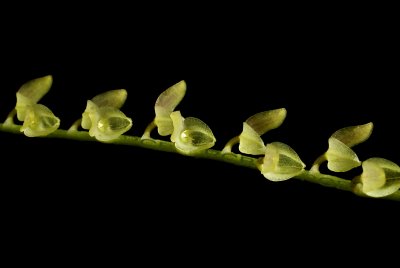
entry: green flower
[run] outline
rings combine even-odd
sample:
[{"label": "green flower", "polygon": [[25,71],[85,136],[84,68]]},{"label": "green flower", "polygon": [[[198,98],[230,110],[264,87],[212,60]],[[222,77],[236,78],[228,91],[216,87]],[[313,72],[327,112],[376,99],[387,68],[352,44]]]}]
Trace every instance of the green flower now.
[{"label": "green flower", "polygon": [[53,79],[51,75],[46,76],[30,80],[22,85],[16,94],[17,102],[15,108],[17,112],[17,117],[19,121],[24,121],[26,115],[26,111],[29,106],[33,105],[38,103],[41,99],[50,89],[52,85]]},{"label": "green flower", "polygon": [[239,137],[239,151],[246,154],[257,155],[264,154],[265,150],[265,145],[260,136],[271,130],[279,127],[283,122],[286,117],[287,113],[286,108],[277,109],[261,112],[256,114],[248,118],[243,124],[243,129]]},{"label": "green flower", "polygon": [[361,165],[361,162],[355,152],[350,148],[356,145],[363,142],[369,138],[372,132],[374,123],[370,122],[366,124],[351,126],[340,129],[333,133],[328,140],[328,150],[316,160],[311,168],[311,171],[319,172],[319,167],[322,162],[328,161],[327,166],[329,170],[336,172],[345,172],[350,170]]},{"label": "green flower", "polygon": [[373,128],[373,123],[371,122],[366,124],[347,127],[340,129],[332,134],[328,141],[329,147],[325,154],[328,162],[328,169],[335,172],[345,172],[350,170],[361,165],[361,162],[355,152],[350,148],[356,145],[363,142],[369,138],[372,132]]},{"label": "green flower", "polygon": [[25,112],[25,118],[22,126],[20,130],[22,133],[23,131],[26,136],[30,137],[45,136],[53,132],[60,127],[60,119],[54,115],[50,109],[43,105],[39,104],[34,104],[26,107]]},{"label": "green flower", "polygon": [[[45,136],[55,131],[60,125],[60,119],[54,115],[50,109],[43,105],[38,103],[42,98],[51,88],[53,80],[51,74],[40,78],[33,79],[23,84],[17,92],[16,95],[17,102],[15,108],[18,120],[24,122],[20,130],[22,132],[29,137]],[[9,121],[12,122],[12,116]]]},{"label": "green flower", "polygon": [[289,179],[298,175],[303,172],[306,165],[304,164],[296,152],[289,146],[283,143],[279,142],[273,142],[268,144],[267,144],[264,157],[260,159],[263,161],[258,167],[261,172],[267,180],[276,181],[283,181]]},{"label": "green flower", "polygon": [[400,167],[396,164],[386,159],[382,158],[370,158],[365,161],[362,164],[363,171],[361,175],[353,179],[353,191],[357,194],[362,195],[366,195],[372,197],[382,197],[387,196],[394,193],[400,189]]},{"label": "green flower", "polygon": [[178,151],[184,154],[191,155],[210,148],[215,144],[216,140],[211,130],[204,122],[199,119],[193,117],[183,118],[179,110],[171,113],[170,117],[171,117],[173,125],[173,132],[171,136],[171,140],[175,145]]},{"label": "green flower", "polygon": [[83,129],[89,130],[89,135],[100,141],[107,142],[115,139],[127,131],[132,127],[132,120],[119,110],[123,105],[127,97],[127,93],[125,89],[119,89],[117,90],[113,90],[102,93],[87,101],[87,105],[82,117],[81,125]]},{"label": "green flower", "polygon": [[173,125],[172,120],[170,116],[176,107],[181,101],[186,93],[186,81],[182,80],[169,88],[160,94],[156,101],[154,109],[155,109],[155,117],[154,122],[157,127],[159,135],[164,136],[171,135],[173,131]]}]

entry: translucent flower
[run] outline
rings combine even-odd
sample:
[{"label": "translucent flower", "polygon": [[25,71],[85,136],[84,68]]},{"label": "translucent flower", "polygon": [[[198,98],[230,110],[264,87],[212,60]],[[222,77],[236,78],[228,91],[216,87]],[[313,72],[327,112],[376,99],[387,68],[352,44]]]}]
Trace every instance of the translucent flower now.
[{"label": "translucent flower", "polygon": [[39,104],[33,104],[27,106],[24,111],[25,115],[24,121],[20,131],[23,132],[26,136],[30,137],[45,136],[49,134],[58,129],[60,123],[60,119],[54,115],[50,109],[43,105]]},{"label": "translucent flower", "polygon": [[329,147],[325,155],[328,162],[328,169],[335,172],[343,172],[348,171],[352,169],[361,165],[361,162],[354,151],[350,148],[356,145],[363,142],[369,138],[372,132],[373,126],[372,122],[366,124],[354,126],[346,127],[339,130],[332,134],[328,141]]},{"label": "translucent flower", "polygon": [[111,107],[116,109],[120,109],[126,101],[127,97],[127,91],[124,89],[118,89],[116,90],[110,90],[103,93],[97,95],[90,100],[90,104],[88,103],[85,111],[82,117],[82,122],[81,124],[84,129],[90,129],[91,125],[90,112],[98,112],[97,107]]},{"label": "translucent flower", "polygon": [[328,142],[329,148],[326,154],[327,162],[328,160],[327,166],[329,170],[336,172],[343,172],[348,171],[352,169],[361,165],[361,162],[355,152],[348,146],[339,140],[334,138],[329,138]]},{"label": "translucent flower", "polygon": [[328,150],[322,155],[316,159],[310,171],[316,171],[318,172],[320,164],[325,161],[329,161],[328,162],[327,166],[329,170],[336,172],[345,172],[350,170],[361,165],[361,162],[355,152],[350,148],[356,145],[363,142],[369,138],[372,132],[373,128],[373,123],[371,122],[366,124],[346,127],[338,130],[332,134],[328,141]]},{"label": "translucent flower", "polygon": [[125,89],[118,89],[105,92],[96,96],[90,100],[87,101],[87,105],[82,117],[81,125],[83,129],[89,129],[89,135],[96,138],[97,140],[105,142],[114,140],[127,131],[132,127],[132,120],[119,110],[123,105],[127,97],[127,93]]},{"label": "translucent flower", "polygon": [[233,145],[239,142],[239,151],[243,153],[254,155],[259,155],[264,154],[265,150],[265,146],[261,136],[262,135],[271,130],[279,127],[283,122],[286,117],[287,112],[285,108],[281,108],[272,110],[260,112],[250,117],[243,123],[243,127],[242,131],[240,135],[233,138],[226,144],[222,151],[222,152],[226,153],[231,152]]},{"label": "translucent flower", "polygon": [[363,171],[361,175],[352,180],[354,186],[353,191],[358,194],[363,195],[363,194],[372,197],[382,197],[387,196],[399,190],[400,188],[400,167],[396,164],[386,159],[382,158],[370,158],[365,161],[362,164]]},{"label": "translucent flower", "polygon": [[40,78],[33,79],[23,84],[16,93],[16,99],[17,99],[15,108],[9,115],[6,121],[6,124],[14,124],[13,119],[16,112],[18,120],[23,122],[23,124],[19,130],[29,137],[45,136],[55,131],[60,126],[60,119],[54,115],[50,109],[43,105],[38,103],[46,93],[50,90],[53,80],[51,74]]},{"label": "translucent flower", "polygon": [[155,106],[155,117],[154,122],[157,127],[159,135],[164,136],[171,135],[173,131],[173,125],[172,120],[170,116],[173,111],[183,98],[186,92],[186,82],[183,80],[170,87],[166,90],[160,94],[156,101]]},{"label": "translucent flower", "polygon": [[173,124],[173,132],[171,136],[171,141],[174,142],[175,146],[181,153],[191,155],[210,148],[215,144],[216,140],[211,130],[204,122],[199,119],[192,117],[183,118],[179,110],[171,113],[171,117]]},{"label": "translucent flower", "polygon": [[259,169],[266,179],[273,181],[283,181],[289,179],[298,175],[303,172],[306,165],[304,164],[296,152],[289,146],[283,143],[279,142],[273,142],[268,144],[267,144],[264,157],[262,159],[262,164],[258,166]]},{"label": "translucent flower", "polygon": [[46,76],[30,80],[22,85],[16,94],[17,101],[15,109],[17,113],[17,117],[19,121],[24,121],[26,114],[27,107],[31,105],[37,104],[40,100],[50,89],[52,85],[53,79],[51,75]]},{"label": "translucent flower", "polygon": [[279,127],[283,122],[286,117],[287,112],[285,108],[281,108],[279,109],[271,110],[258,113],[248,118],[243,124],[243,129],[239,137],[239,151],[243,153],[254,155],[259,155],[264,154],[265,150],[265,145],[260,136],[271,130]]}]

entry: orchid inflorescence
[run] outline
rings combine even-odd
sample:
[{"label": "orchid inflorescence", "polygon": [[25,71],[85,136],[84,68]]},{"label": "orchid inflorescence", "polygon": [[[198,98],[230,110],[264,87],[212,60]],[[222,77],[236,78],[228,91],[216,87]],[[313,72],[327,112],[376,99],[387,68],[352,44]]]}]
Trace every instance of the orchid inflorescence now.
[{"label": "orchid inflorescence", "polygon": [[[255,156],[255,166],[265,178],[271,181],[283,181],[296,177],[303,177],[307,174],[314,176],[321,174],[319,168],[322,163],[327,162],[327,168],[333,172],[346,172],[357,167],[362,167],[362,173],[351,180],[351,191],[360,196],[377,198],[398,194],[400,187],[400,167],[393,162],[383,158],[375,157],[361,161],[351,147],[368,140],[374,127],[372,122],[364,124],[345,127],[334,132],[328,140],[328,150],[317,158],[307,172],[305,164],[293,148],[286,144],[278,141],[265,144],[261,136],[268,132],[281,126],[287,116],[286,108],[279,108],[258,113],[249,117],[243,124],[242,132],[228,141],[224,147],[219,153],[223,155],[240,155],[232,152],[233,146],[237,144],[241,157]],[[163,91],[156,100],[154,108],[155,114],[154,120],[148,125],[140,139],[144,141],[157,140],[151,137],[151,132],[156,128],[161,137],[168,136],[176,151],[184,155],[197,155],[210,149],[215,145],[216,139],[210,127],[203,121],[195,117],[183,117],[181,111],[175,109],[185,96],[187,88],[186,82],[182,80]],[[73,135],[78,132],[87,131],[89,136],[101,142],[110,143],[118,139],[132,128],[132,119],[127,116],[120,110],[127,98],[128,92],[124,89],[116,89],[104,92],[95,96],[87,102],[81,118],[75,121],[67,131],[68,135]],[[30,137],[43,137],[59,130],[60,120],[48,107],[38,103],[51,88],[53,79],[50,74],[27,82],[20,87],[16,94],[16,105],[3,124],[3,128],[14,126],[20,126],[19,131]],[[14,115],[23,125],[14,124]]]}]

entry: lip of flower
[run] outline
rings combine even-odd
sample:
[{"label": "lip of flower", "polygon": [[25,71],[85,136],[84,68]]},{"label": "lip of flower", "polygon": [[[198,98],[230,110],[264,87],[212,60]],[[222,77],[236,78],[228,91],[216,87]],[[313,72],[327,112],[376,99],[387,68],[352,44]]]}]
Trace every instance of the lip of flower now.
[{"label": "lip of flower", "polygon": [[100,141],[106,142],[109,141],[114,140],[127,131],[132,127],[132,120],[129,118],[125,116],[126,117],[118,116],[109,116],[111,117],[106,117],[102,118],[98,121],[97,126],[97,127],[92,129],[95,130],[91,132],[92,136],[94,136]]}]

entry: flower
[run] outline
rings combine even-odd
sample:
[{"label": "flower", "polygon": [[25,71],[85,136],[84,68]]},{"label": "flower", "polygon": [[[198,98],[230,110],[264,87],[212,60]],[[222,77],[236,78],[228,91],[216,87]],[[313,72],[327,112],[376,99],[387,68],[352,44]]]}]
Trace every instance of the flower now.
[{"label": "flower", "polygon": [[156,101],[154,109],[155,109],[155,117],[154,122],[157,127],[159,135],[164,136],[171,135],[173,131],[173,125],[172,120],[170,116],[176,107],[181,101],[186,93],[186,82],[183,80],[170,87],[160,94]]},{"label": "flower", "polygon": [[30,137],[45,136],[55,131],[60,125],[60,119],[54,115],[50,109],[43,105],[39,104],[34,104],[26,107],[25,112],[25,118],[22,126],[20,130],[22,133],[23,131],[26,136]]},{"label": "flower", "polygon": [[264,154],[265,150],[265,145],[260,136],[271,130],[279,127],[283,122],[286,117],[287,112],[285,108],[281,108],[262,112],[256,114],[248,118],[243,124],[243,129],[239,137],[239,151],[243,153],[254,155],[259,155]]},{"label": "flower", "polygon": [[210,148],[215,144],[216,140],[211,130],[204,122],[197,118],[191,117],[183,118],[180,111],[173,111],[170,116],[172,120],[173,126],[173,132],[171,135],[171,141],[174,142],[175,146],[180,153],[191,155]]},{"label": "flower", "polygon": [[353,182],[353,190],[356,194],[365,195],[372,197],[382,197],[387,196],[399,190],[400,188],[400,167],[393,162],[383,158],[376,158],[370,158],[363,162],[362,165],[363,171],[361,175],[354,178],[352,182]]},{"label": "flower", "polygon": [[369,138],[372,132],[373,128],[373,123],[372,122],[365,124],[361,125],[351,126],[340,129],[332,134],[328,141],[329,146],[327,152],[326,150],[325,156],[328,162],[327,166],[329,170],[336,172],[345,172],[350,170],[361,165],[361,162],[355,152],[350,148],[356,145],[363,142]]},{"label": "flower", "polygon": [[298,155],[291,147],[286,144],[279,142],[273,142],[268,144],[267,144],[264,157],[262,157],[262,163],[258,167],[261,172],[267,180],[276,181],[283,181],[289,179],[298,175],[304,171],[305,165],[302,161]]},{"label": "flower", "polygon": [[50,89],[52,85],[53,79],[51,75],[46,76],[30,80],[22,85],[17,92],[16,95],[17,100],[15,108],[17,112],[17,117],[19,121],[24,121],[26,113],[27,108],[31,105],[38,103],[41,99]]},{"label": "flower", "polygon": [[49,75],[39,78],[33,79],[23,84],[17,92],[16,95],[17,102],[16,103],[15,110],[17,114],[17,120],[24,122],[20,129],[26,136],[31,137],[45,136],[55,131],[60,125],[60,119],[54,115],[50,109],[43,105],[38,103],[42,98],[51,88],[53,79],[51,75]]},{"label": "flower", "polygon": [[119,110],[123,105],[127,97],[127,93],[125,89],[120,89],[116,90],[112,90],[102,93],[87,101],[87,105],[82,117],[81,125],[83,129],[88,129],[90,136],[95,138],[100,141],[107,142],[115,139],[127,131],[132,127],[132,120]]}]

